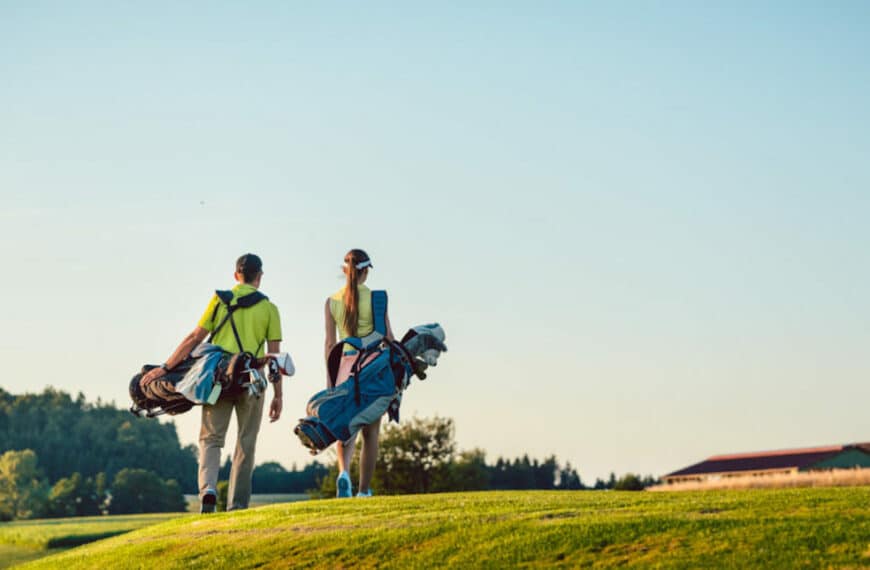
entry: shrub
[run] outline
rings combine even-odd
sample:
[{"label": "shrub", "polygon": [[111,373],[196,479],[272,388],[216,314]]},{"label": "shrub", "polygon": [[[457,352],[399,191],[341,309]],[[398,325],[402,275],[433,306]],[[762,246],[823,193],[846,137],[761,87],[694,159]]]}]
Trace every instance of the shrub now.
[{"label": "shrub", "polygon": [[0,458],[0,520],[35,518],[42,516],[46,510],[48,498],[48,485],[42,480],[40,471],[37,466],[37,454],[32,450],[26,449],[19,451],[8,450]]},{"label": "shrub", "polygon": [[630,473],[623,475],[615,484],[614,487],[615,490],[630,491],[641,491],[645,488],[642,479],[637,475]]},{"label": "shrub", "polygon": [[113,481],[109,506],[109,514],[131,514],[155,512],[174,512],[188,510],[181,488],[175,480],[164,481],[153,472],[141,469],[133,469],[125,468],[118,472]]}]

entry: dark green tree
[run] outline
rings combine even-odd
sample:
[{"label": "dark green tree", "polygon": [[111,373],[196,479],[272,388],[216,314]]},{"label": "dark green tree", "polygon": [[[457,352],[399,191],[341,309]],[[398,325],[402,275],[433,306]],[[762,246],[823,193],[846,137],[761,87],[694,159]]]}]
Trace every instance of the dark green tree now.
[{"label": "dark green tree", "polygon": [[47,510],[48,496],[48,484],[43,480],[38,464],[37,454],[32,449],[25,449],[20,451],[6,451],[0,458],[0,520],[6,520],[36,518],[44,515]]},{"label": "dark green tree", "polygon": [[556,488],[563,490],[581,490],[585,488],[577,471],[572,467],[570,463],[566,463],[565,467],[559,470],[559,481]]},{"label": "dark green tree", "polygon": [[475,491],[489,489],[490,479],[490,472],[485,462],[485,454],[483,450],[476,449],[468,451],[463,451],[458,456],[449,466],[444,488],[437,490],[450,491]]},{"label": "dark green tree", "polygon": [[295,463],[292,470],[288,471],[283,466],[276,462],[266,462],[256,467],[253,472],[252,483],[253,493],[305,493],[320,486],[321,480],[328,471],[328,468],[317,462],[313,462],[305,466],[301,471],[297,469]]},{"label": "dark green tree", "polygon": [[58,480],[54,485],[49,493],[48,510],[48,515],[58,517],[87,516],[94,516],[102,514],[102,509],[106,499],[104,487],[98,492],[98,486],[94,478],[84,478],[77,472],[68,477]]},{"label": "dark green tree", "polygon": [[122,514],[160,512],[177,512],[186,510],[187,506],[180,487],[175,480],[164,481],[153,472],[141,469],[131,469],[125,468],[118,472],[112,483],[109,510],[109,514]]},{"label": "dark green tree", "polygon": [[[390,424],[383,428],[380,436],[379,455],[372,483],[373,488],[377,494],[401,494],[422,493],[447,490],[455,449],[452,419],[437,417],[426,419],[416,417],[399,424]],[[334,460],[335,452],[330,449],[331,467],[322,477],[318,497],[335,497],[335,479],[338,473]],[[357,485],[360,447],[359,443],[356,448],[350,474],[353,485]]]},{"label": "dark green tree", "polygon": [[643,478],[642,482],[644,487],[645,488],[661,484],[661,480],[657,478],[650,474]]},{"label": "dark green tree", "polygon": [[523,457],[517,457],[512,461],[499,458],[493,466],[488,467],[491,481],[489,488],[503,490],[548,489],[562,488],[557,486],[557,479],[561,473],[559,465],[555,456],[550,456],[540,463],[537,459],[531,460],[526,453]]},{"label": "dark green tree", "polygon": [[414,418],[400,424],[389,424],[382,432],[380,442],[380,453],[375,472],[375,488],[380,488],[384,494],[405,493],[423,493],[444,489],[455,451],[453,419],[436,417],[430,419]]},{"label": "dark green tree", "polygon": [[645,488],[641,479],[638,475],[631,473],[627,473],[620,478],[615,484],[613,488],[616,490],[625,491],[640,491]]},{"label": "dark green tree", "polygon": [[533,463],[534,489],[554,489],[556,486],[556,477],[558,470],[558,466],[555,455],[552,455],[545,459],[542,463],[538,463],[536,459]]}]

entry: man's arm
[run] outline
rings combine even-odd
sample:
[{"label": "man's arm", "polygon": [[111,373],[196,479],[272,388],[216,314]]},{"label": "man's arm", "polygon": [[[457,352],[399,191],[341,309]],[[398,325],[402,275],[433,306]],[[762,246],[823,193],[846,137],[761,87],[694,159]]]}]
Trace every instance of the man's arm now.
[{"label": "man's arm", "polygon": [[143,376],[142,382],[147,384],[159,378],[164,375],[166,371],[171,370],[185,360],[193,349],[199,344],[203,342],[209,333],[206,329],[197,326],[179,345],[165,363],[166,368],[160,367],[153,369]]},{"label": "man's arm", "polygon": [[[279,419],[282,411],[283,401],[282,376],[277,381],[273,383],[274,393],[272,401],[269,410],[269,414],[270,422],[274,422]],[[267,343],[267,353],[276,353],[280,352],[280,341],[275,341],[269,340]]]}]

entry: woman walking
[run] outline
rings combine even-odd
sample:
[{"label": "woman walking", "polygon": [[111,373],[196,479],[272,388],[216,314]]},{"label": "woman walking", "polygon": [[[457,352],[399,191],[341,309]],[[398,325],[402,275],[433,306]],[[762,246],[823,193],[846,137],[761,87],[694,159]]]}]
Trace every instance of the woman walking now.
[{"label": "woman walking", "polygon": [[[343,271],[346,277],[345,286],[326,300],[325,311],[326,338],[325,343],[325,352],[326,358],[340,338],[355,337],[364,337],[374,331],[374,319],[371,300],[371,291],[365,284],[369,270],[373,268],[371,261],[367,253],[359,249],[352,249],[344,257]],[[371,481],[377,459],[380,424],[379,418],[373,422],[361,428],[363,440],[360,459],[360,477],[357,497],[372,497]],[[339,474],[336,483],[338,497],[352,497],[352,487],[349,470],[354,454],[355,440],[345,445],[340,440],[337,444]],[[351,345],[345,345],[336,380],[336,386],[347,380],[352,366],[357,357],[357,351]],[[386,338],[394,340],[388,316],[386,316]],[[336,328],[340,336],[336,337]]]}]

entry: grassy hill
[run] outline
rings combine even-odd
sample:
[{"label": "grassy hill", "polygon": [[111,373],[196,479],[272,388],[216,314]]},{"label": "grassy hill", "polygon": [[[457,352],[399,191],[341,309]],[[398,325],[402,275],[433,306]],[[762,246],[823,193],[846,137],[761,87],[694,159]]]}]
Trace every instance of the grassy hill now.
[{"label": "grassy hill", "polygon": [[663,493],[577,492],[496,492],[313,501],[268,506],[236,513],[186,516],[67,551],[28,564],[26,568],[186,568],[190,567],[283,568],[292,565],[339,567],[427,568],[438,567],[586,566],[739,567],[796,568],[841,567],[870,568],[870,487],[805,489]]},{"label": "grassy hill", "polygon": [[151,514],[87,517],[56,519],[26,520],[0,524],[0,568],[5,568],[13,564],[44,557],[52,550],[72,547],[128,532],[132,530],[162,522],[180,516],[179,513]]}]

